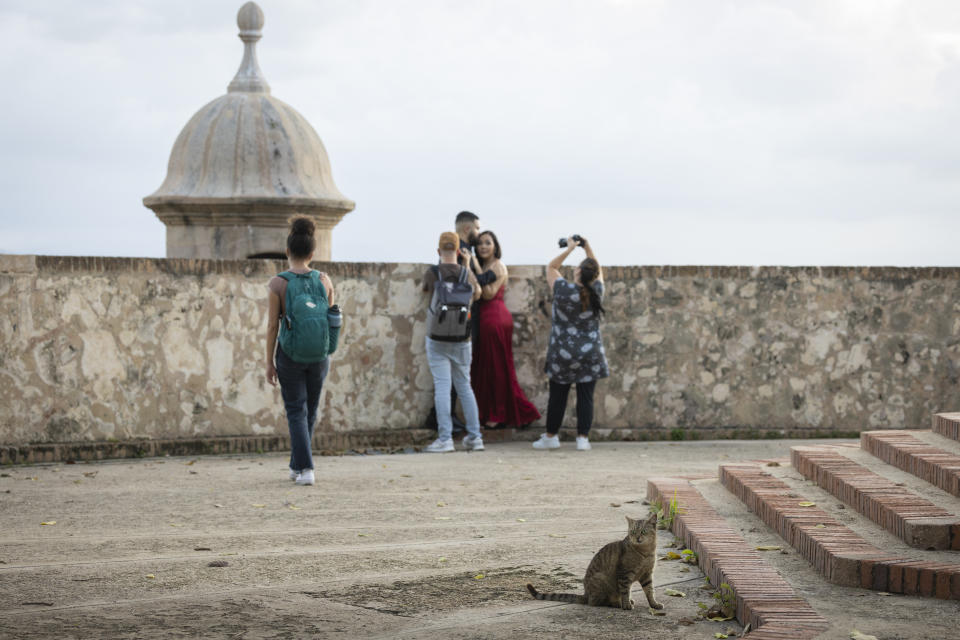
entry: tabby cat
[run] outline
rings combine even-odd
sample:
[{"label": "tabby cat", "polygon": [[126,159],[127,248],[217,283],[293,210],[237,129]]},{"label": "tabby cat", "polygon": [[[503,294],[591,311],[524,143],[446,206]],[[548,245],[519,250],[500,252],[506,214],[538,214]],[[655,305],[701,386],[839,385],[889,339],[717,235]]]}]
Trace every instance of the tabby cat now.
[{"label": "tabby cat", "polygon": [[653,594],[652,578],[656,560],[657,514],[653,513],[645,520],[635,520],[627,517],[628,533],[624,539],[606,544],[594,556],[588,566],[583,581],[585,594],[581,595],[562,593],[539,593],[531,583],[526,585],[535,599],[614,607],[630,610],[634,604],[630,597],[633,582],[640,582],[650,607],[654,609],[662,609],[663,605],[657,602]]}]

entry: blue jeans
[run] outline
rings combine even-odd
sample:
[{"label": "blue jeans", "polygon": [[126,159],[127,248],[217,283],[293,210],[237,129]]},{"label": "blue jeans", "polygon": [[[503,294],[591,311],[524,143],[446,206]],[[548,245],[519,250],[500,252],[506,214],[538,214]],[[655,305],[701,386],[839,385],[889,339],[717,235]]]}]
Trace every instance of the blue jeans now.
[{"label": "blue jeans", "polygon": [[298,472],[304,470],[314,468],[311,450],[311,445],[322,386],[329,369],[329,358],[313,363],[306,364],[295,362],[286,355],[278,345],[276,349],[275,363],[282,396],[286,410],[291,442],[291,451],[290,468]]},{"label": "blue jeans", "polygon": [[434,381],[435,406],[438,424],[438,439],[449,440],[452,436],[451,401],[451,383],[456,390],[462,406],[467,430],[470,436],[477,437],[481,436],[480,429],[478,408],[470,382],[471,346],[470,341],[458,342],[448,342],[436,341],[427,336],[426,341],[426,351],[428,362]]}]

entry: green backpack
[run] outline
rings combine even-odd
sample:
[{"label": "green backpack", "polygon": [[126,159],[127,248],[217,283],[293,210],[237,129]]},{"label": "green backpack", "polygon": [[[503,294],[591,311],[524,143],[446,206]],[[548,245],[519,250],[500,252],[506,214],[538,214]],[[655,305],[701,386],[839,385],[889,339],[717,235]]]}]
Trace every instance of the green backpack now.
[{"label": "green backpack", "polygon": [[280,346],[286,355],[296,362],[303,363],[312,363],[322,361],[333,351],[330,347],[330,328],[328,318],[328,302],[325,289],[318,271],[313,270],[305,274],[297,274],[291,271],[282,272],[278,275],[287,281],[284,311],[278,338]]}]

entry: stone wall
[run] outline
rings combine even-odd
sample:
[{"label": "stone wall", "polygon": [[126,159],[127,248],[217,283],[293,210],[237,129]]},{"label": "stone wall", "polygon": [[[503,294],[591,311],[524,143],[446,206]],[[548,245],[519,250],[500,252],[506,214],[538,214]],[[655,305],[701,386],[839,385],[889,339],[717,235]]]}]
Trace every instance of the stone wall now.
[{"label": "stone wall", "polygon": [[[848,433],[864,429],[926,426],[933,412],[957,409],[960,399],[960,269],[860,268],[607,267],[607,314],[602,330],[613,376],[597,385],[595,424],[601,431],[631,428],[637,433],[695,437]],[[265,383],[263,371],[267,278],[284,267],[272,261],[217,261],[0,255],[0,445],[59,442],[283,435],[286,429],[279,392]],[[432,382],[424,357],[425,299],[418,286],[425,264],[335,263],[321,265],[334,279],[347,324],[321,402],[320,433],[408,429],[422,424],[432,403]],[[542,372],[551,306],[541,267],[512,267],[506,300],[515,320],[515,356],[519,381],[537,407],[545,411],[548,384]]]}]

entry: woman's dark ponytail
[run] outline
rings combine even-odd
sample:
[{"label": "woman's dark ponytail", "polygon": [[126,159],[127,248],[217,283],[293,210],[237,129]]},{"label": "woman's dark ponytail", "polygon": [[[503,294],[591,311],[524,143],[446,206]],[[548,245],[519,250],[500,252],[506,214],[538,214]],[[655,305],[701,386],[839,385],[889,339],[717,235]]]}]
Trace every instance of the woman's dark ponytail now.
[{"label": "woman's dark ponytail", "polygon": [[605,309],[603,308],[600,296],[592,285],[599,275],[599,264],[595,259],[589,258],[585,258],[579,266],[580,270],[580,293],[582,308],[585,312],[589,307],[595,315],[605,314]]},{"label": "woman's dark ponytail", "polygon": [[314,251],[316,247],[316,223],[310,217],[301,215],[291,217],[288,221],[290,225],[289,233],[287,239],[287,248],[291,257],[300,259],[304,259],[310,256]]}]

